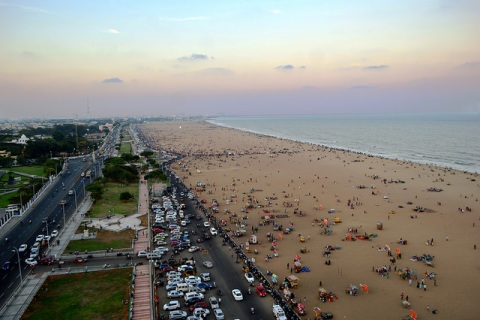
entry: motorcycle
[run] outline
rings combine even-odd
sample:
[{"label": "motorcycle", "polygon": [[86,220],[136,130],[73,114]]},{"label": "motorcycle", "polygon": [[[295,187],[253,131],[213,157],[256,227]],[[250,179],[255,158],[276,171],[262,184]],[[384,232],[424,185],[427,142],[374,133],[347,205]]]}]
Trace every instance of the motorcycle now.
[{"label": "motorcycle", "polygon": [[251,314],[255,314],[255,310],[253,306],[250,310],[251,312]]}]

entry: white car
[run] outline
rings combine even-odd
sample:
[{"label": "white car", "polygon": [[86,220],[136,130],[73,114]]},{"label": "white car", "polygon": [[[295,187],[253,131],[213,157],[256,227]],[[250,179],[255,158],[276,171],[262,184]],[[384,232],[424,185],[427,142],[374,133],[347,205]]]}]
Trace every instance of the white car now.
[{"label": "white car", "polygon": [[27,258],[25,261],[26,264],[30,266],[35,266],[39,263],[38,262],[36,259],[32,258]]},{"label": "white car", "polygon": [[187,277],[186,277],[184,281],[189,285],[195,285],[201,282],[201,279],[199,277],[193,276],[189,276]]},{"label": "white car", "polygon": [[146,257],[147,256],[147,252],[145,251],[139,251],[137,254],[138,257]]},{"label": "white car", "polygon": [[216,319],[219,320],[223,320],[225,319],[223,311],[219,308],[214,308],[216,309],[213,309],[214,314]]},{"label": "white car", "polygon": [[213,268],[213,263],[210,261],[204,261],[203,264],[206,268]]},{"label": "white car", "polygon": [[245,272],[245,276],[246,280],[250,283],[252,283],[256,280],[255,279],[252,273],[251,272],[247,272],[246,274]]},{"label": "white car", "polygon": [[211,280],[210,273],[201,273],[200,276],[203,281],[206,282]]},{"label": "white car", "polygon": [[212,309],[220,308],[219,307],[219,303],[216,297],[214,296],[213,296],[209,298],[210,305]]},{"label": "white car", "polygon": [[212,226],[209,224],[211,223],[207,221],[205,222],[204,223],[204,227],[210,228],[208,227]]},{"label": "white car", "polygon": [[18,249],[19,252],[25,252],[27,249],[28,245],[26,244],[22,244]]},{"label": "white car", "polygon": [[35,241],[38,242],[39,242],[43,241],[44,237],[44,235],[39,235],[37,236]]},{"label": "white car", "polygon": [[197,297],[201,299],[204,299],[204,295],[202,293],[194,292],[189,292],[184,294],[184,300],[186,301],[194,297]]},{"label": "white car", "polygon": [[215,236],[219,233],[218,232],[213,226],[211,229],[210,227],[210,231],[211,235]]},{"label": "white car", "polygon": [[240,301],[243,300],[243,296],[240,290],[238,289],[233,289],[232,292],[232,294],[234,298],[236,301]]},{"label": "white car", "polygon": [[47,235],[48,236],[44,236],[43,241],[48,242],[50,242],[51,238],[51,236]]},{"label": "white car", "polygon": [[51,234],[52,239],[53,238],[57,237],[59,233],[58,230],[53,230]]},{"label": "white car", "polygon": [[187,318],[187,312],[179,310],[177,310],[169,312],[169,319],[173,320],[176,319],[183,319]]},{"label": "white car", "polygon": [[193,315],[199,317],[204,318],[210,314],[210,311],[208,309],[200,308],[195,308],[193,311]]},{"label": "white car", "polygon": [[173,301],[171,301],[165,304],[164,303],[163,310],[176,310],[181,308],[179,301],[175,300]]},{"label": "white car", "polygon": [[182,291],[172,290],[167,292],[167,296],[169,299],[182,297],[184,296],[184,292]]}]

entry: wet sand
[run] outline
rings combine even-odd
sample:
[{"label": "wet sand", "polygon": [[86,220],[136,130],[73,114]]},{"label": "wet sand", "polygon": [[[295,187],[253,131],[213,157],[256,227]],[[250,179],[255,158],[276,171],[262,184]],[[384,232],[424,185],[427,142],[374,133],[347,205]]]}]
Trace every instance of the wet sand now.
[{"label": "wet sand", "polygon": [[[145,135],[159,148],[185,154],[186,158],[171,166],[185,184],[194,188],[199,181],[205,184],[205,190],[197,195],[209,206],[215,198],[219,204],[217,218],[228,221],[227,227],[237,231],[234,221],[247,222],[246,235],[238,238],[238,243],[248,241],[252,227],[258,227],[257,237],[260,243],[250,247],[260,252],[251,255],[262,269],[274,271],[281,280],[289,274],[295,256],[300,255],[302,265],[309,268],[310,272],[293,273],[300,278],[299,287],[292,292],[307,306],[308,312],[304,319],[314,318],[313,308],[318,306],[323,310],[333,312],[336,319],[403,319],[413,308],[420,319],[478,319],[480,311],[477,294],[480,283],[480,248],[475,250],[474,245],[480,244],[480,179],[477,175],[440,167],[387,159],[253,134],[216,126],[203,122],[186,121],[149,123],[140,126]],[[289,235],[273,230],[273,225],[259,225],[265,215],[288,215],[274,220],[285,229],[293,223],[293,230]],[[322,303],[318,297],[319,281],[326,290],[334,292],[339,298],[333,302]],[[413,269],[417,277],[411,285],[393,270],[407,267]],[[369,292],[351,296],[344,291],[351,284],[368,284]],[[349,229],[356,229],[358,234],[376,235],[373,239],[352,241],[344,240]],[[386,251],[378,251],[388,245],[395,257],[395,248],[400,248],[402,257],[392,264]],[[266,255],[274,255],[266,233],[272,233],[276,238],[278,256],[266,260]],[[434,255],[432,266],[409,259],[415,255]],[[416,287],[426,272],[434,272],[436,281],[425,277],[426,290]],[[328,219],[330,235],[322,234],[322,218]],[[327,245],[342,249],[331,251],[330,258],[322,255]],[[411,306],[406,309],[402,304],[401,293],[407,296]],[[371,270],[383,267],[387,268],[388,276]],[[408,241],[405,245],[397,244],[400,238]],[[376,229],[378,222],[382,222],[383,230]],[[307,253],[299,253],[302,247],[307,247]],[[332,224],[336,216],[342,223]],[[417,207],[424,208],[423,212],[413,211]],[[437,315],[431,314],[433,309],[438,309]],[[433,238],[433,246],[426,243]],[[331,265],[324,265],[329,258]],[[302,235],[306,242],[299,241]]]}]

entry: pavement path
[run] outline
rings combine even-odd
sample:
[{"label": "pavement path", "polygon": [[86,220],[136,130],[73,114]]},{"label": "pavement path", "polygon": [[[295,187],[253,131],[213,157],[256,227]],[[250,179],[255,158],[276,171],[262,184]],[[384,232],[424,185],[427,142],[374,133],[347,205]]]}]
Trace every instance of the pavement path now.
[{"label": "pavement path", "polygon": [[[143,319],[154,319],[154,310],[151,309],[153,305],[152,300],[153,296],[152,267],[149,263],[145,265],[137,265],[135,268],[135,288],[133,296],[134,297],[133,304],[133,313],[132,320]],[[148,214],[148,182],[141,176],[139,188],[139,192],[138,215],[143,215]],[[137,238],[134,245],[134,255],[139,251],[146,250],[150,247],[149,238],[150,228],[146,228],[141,230],[137,231]]]}]

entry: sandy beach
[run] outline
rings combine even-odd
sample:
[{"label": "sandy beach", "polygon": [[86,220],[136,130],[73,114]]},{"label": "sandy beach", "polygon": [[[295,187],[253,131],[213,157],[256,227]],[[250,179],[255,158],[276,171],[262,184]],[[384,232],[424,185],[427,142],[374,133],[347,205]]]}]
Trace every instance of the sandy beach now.
[{"label": "sandy beach", "polygon": [[[260,253],[250,255],[262,269],[271,271],[278,275],[280,281],[290,274],[295,256],[300,256],[302,265],[308,268],[311,272],[292,273],[300,278],[299,286],[294,290],[296,300],[302,300],[309,310],[303,319],[314,319],[313,307],[334,313],[336,319],[403,319],[412,308],[420,319],[478,319],[480,312],[476,289],[480,287],[480,249],[475,247],[480,244],[480,179],[477,175],[440,167],[387,159],[264,136],[216,126],[205,122],[184,121],[140,124],[140,129],[156,148],[180,153],[186,156],[182,160],[172,165],[172,169],[194,190],[198,182],[206,184],[205,191],[198,192],[198,198],[206,201],[208,207],[214,198],[219,202],[217,219],[224,219],[231,230],[241,229],[238,223],[245,222],[246,236],[236,238],[238,243],[247,242],[254,226],[260,244],[250,245]],[[318,294],[320,282],[324,288],[339,297],[332,302],[321,303]],[[293,232],[287,234],[274,228],[272,223],[263,226],[265,215],[273,215],[277,224],[284,230],[292,225]],[[411,256],[432,255],[431,266],[421,261],[412,261]],[[359,286],[358,295],[354,296],[345,293],[349,283]],[[399,270],[412,269],[411,283],[399,275]],[[348,233],[355,239],[357,235],[373,235],[367,240],[348,241]],[[267,236],[268,232],[276,238],[276,257]],[[325,256],[326,246],[338,248]],[[402,256],[392,263],[398,247]],[[402,300],[408,297],[409,307],[403,306]],[[417,282],[422,283],[422,278],[427,287],[418,288]],[[362,290],[360,284],[368,285],[368,293]],[[425,272],[436,274],[431,278],[426,276]],[[307,253],[301,253],[300,248],[306,248]],[[384,267],[386,272],[376,272]],[[336,217],[341,223],[333,223]],[[407,243],[399,244],[400,238]],[[392,256],[387,255],[389,246]],[[324,219],[328,220],[326,229]]]}]

